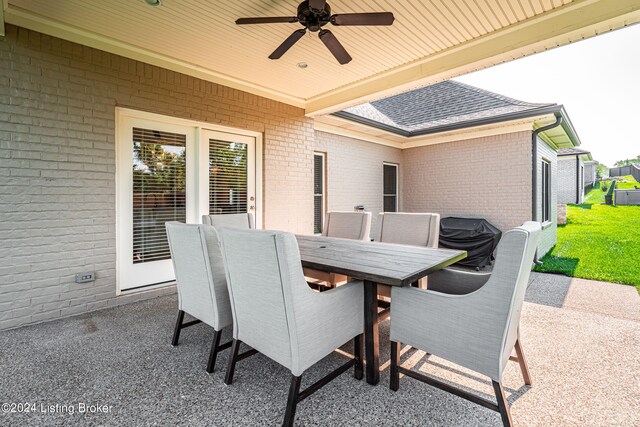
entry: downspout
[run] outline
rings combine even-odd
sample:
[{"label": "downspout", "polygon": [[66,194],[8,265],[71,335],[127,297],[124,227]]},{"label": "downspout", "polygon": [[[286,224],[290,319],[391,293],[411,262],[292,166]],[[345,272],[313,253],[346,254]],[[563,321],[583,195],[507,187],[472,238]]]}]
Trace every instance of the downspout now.
[{"label": "downspout", "polygon": [[580,204],[580,171],[581,173],[580,166],[580,155],[576,155],[576,204]]},{"label": "downspout", "polygon": [[[538,178],[537,169],[538,148],[537,139],[538,135],[541,133],[556,127],[562,123],[562,116],[556,112],[556,121],[553,123],[537,129],[532,132],[532,221],[538,221],[537,206],[537,176]],[[543,264],[538,258],[536,249],[536,254],[534,258],[534,263],[539,266]]]}]

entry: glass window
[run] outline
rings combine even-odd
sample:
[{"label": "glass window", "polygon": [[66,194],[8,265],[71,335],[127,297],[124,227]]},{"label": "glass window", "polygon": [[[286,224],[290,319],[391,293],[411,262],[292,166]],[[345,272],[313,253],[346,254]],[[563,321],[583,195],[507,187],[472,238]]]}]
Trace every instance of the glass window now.
[{"label": "glass window", "polygon": [[133,128],[133,264],[170,259],[170,254],[165,229],[165,222],[172,221],[185,222],[186,218],[186,135],[147,129]]},{"label": "glass window", "polygon": [[383,212],[397,212],[397,179],[398,169],[397,165],[391,164],[383,164]]},{"label": "glass window", "polygon": [[247,212],[247,159],[248,149],[247,144],[209,139],[209,210],[210,214],[234,214]]},{"label": "glass window", "polygon": [[550,221],[550,192],[550,164],[547,160],[542,160],[542,222]]}]

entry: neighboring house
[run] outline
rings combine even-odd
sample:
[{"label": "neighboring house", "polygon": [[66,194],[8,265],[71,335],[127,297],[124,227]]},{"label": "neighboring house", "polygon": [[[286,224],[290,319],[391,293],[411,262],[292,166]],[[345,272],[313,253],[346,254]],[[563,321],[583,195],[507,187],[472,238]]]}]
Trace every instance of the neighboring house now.
[{"label": "neighboring house", "polygon": [[592,188],[596,181],[597,175],[597,167],[599,164],[599,162],[595,160],[588,160],[584,162],[584,183],[585,193],[587,192]]},{"label": "neighboring house", "polygon": [[[592,185],[595,181],[595,166],[590,152],[579,148],[570,148],[558,150],[558,203],[563,204],[580,204],[584,202],[585,189],[589,184]],[[587,178],[587,172],[589,172],[589,176]]]},{"label": "neighboring house", "polygon": [[557,150],[578,146],[580,142],[562,105],[523,102],[455,81],[447,81],[344,110],[328,116],[316,118],[315,150],[322,153],[327,172],[327,192],[326,209],[331,210],[351,210],[357,203],[374,213],[383,211],[383,201],[379,193],[388,174],[395,171],[387,165],[397,164],[397,210],[409,212],[435,212],[445,216],[484,217],[503,231],[532,219],[543,223],[544,227],[538,253],[540,258],[556,244],[558,175],[557,168]]}]

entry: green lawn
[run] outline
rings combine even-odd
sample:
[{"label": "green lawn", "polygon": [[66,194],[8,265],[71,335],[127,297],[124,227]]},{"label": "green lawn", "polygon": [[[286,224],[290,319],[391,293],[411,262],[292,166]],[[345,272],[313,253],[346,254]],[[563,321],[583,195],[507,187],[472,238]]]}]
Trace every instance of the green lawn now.
[{"label": "green lawn", "polygon": [[542,260],[544,265],[534,269],[541,272],[563,273],[569,276],[633,285],[640,289],[640,206],[611,206],[596,204],[568,205],[568,218],[566,226],[558,226],[558,243]]},{"label": "green lawn", "polygon": [[[605,199],[604,198],[606,192],[601,190],[600,183],[599,181],[585,196],[584,201],[585,204],[595,204],[604,203]],[[638,183],[631,175],[627,175],[629,176],[620,177],[616,185],[616,188],[623,189],[632,189],[636,186],[640,187],[640,183]],[[610,185],[611,180],[607,179],[606,182]]]}]

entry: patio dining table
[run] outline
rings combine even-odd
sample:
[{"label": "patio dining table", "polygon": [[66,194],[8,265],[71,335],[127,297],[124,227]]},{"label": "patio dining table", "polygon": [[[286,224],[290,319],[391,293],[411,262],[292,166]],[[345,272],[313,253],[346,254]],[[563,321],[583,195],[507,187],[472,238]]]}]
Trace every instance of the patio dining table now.
[{"label": "patio dining table", "polygon": [[367,382],[374,385],[379,382],[379,345],[377,284],[393,286],[407,286],[436,271],[444,268],[466,257],[466,251],[441,249],[375,242],[368,242],[318,236],[301,236],[297,236],[303,267],[346,275],[364,281],[365,364]]}]

